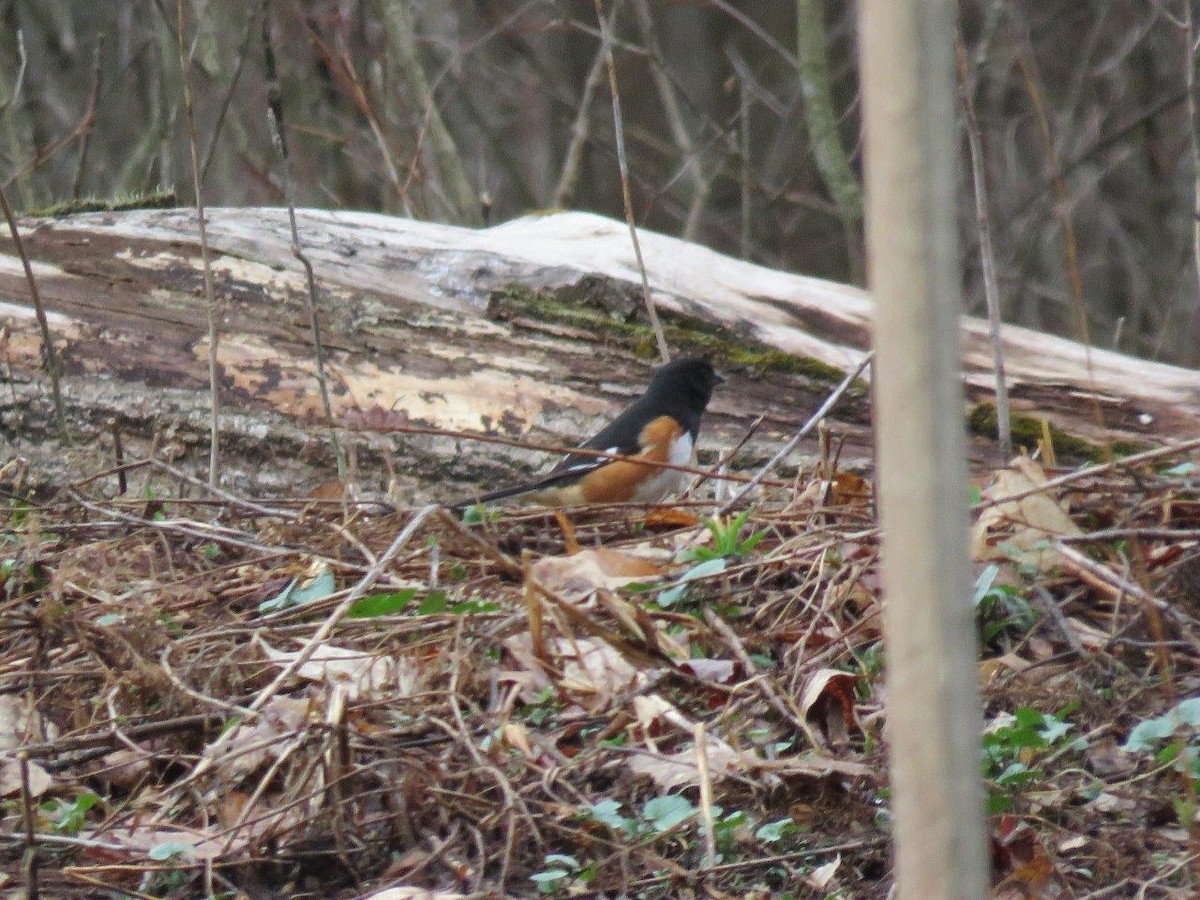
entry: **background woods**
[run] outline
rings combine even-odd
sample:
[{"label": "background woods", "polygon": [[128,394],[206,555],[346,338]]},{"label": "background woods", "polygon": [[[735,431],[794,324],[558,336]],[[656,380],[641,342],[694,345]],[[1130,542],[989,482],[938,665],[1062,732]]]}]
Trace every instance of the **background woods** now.
[{"label": "background woods", "polygon": [[[187,6],[206,202],[213,205],[281,204],[283,195],[266,114],[268,80],[261,23],[267,14],[289,134],[295,195],[299,205],[370,209],[468,225],[561,205],[621,216],[613,119],[592,0],[255,2],[211,0]],[[1081,338],[1081,297],[1092,343],[1187,365],[1200,362],[1194,256],[1195,123],[1190,113],[1189,3],[964,0],[960,5],[969,91],[981,131],[1002,305],[1006,320]],[[843,281],[863,282],[859,127],[853,3],[800,0],[792,5],[758,0],[619,0],[603,4],[613,26],[636,215],[643,224],[772,266]],[[182,110],[174,0],[111,2],[7,0],[0,37],[0,164],[11,180],[13,201],[27,212],[66,200],[176,189],[190,202],[190,168]],[[961,211],[969,312],[983,313],[976,215],[964,152]]]}]

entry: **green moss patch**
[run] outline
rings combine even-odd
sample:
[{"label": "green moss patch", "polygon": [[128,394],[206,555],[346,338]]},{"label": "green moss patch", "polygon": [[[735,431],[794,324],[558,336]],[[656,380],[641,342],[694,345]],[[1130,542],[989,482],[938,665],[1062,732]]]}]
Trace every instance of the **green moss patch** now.
[{"label": "green moss patch", "polygon": [[[557,290],[539,292],[514,283],[493,296],[493,309],[501,319],[520,314],[543,321],[587,330],[610,342],[626,346],[641,357],[650,358],[658,352],[653,330],[645,320],[640,291],[634,287],[604,277],[591,277]],[[798,375],[823,383],[838,384],[845,376],[845,371],[816,359],[780,350],[751,337],[734,333],[719,325],[694,317],[660,309],[659,313],[667,343],[680,352],[711,356],[718,360],[762,374],[775,373]],[[859,380],[847,392],[852,397],[866,396],[866,383]]]},{"label": "green moss patch", "polygon": [[24,214],[33,217],[61,217],[78,213],[95,212],[114,212],[141,209],[163,209],[176,207],[180,204],[174,190],[147,194],[138,194],[104,199],[96,198],[80,198],[67,200],[45,207],[26,210]]},{"label": "green moss patch", "polygon": [[[1107,448],[1066,432],[1052,423],[1047,424],[1056,454],[1069,456],[1095,462],[1105,461],[1110,455],[1127,456],[1149,449],[1150,445],[1134,441],[1114,441]],[[1042,419],[1031,415],[1013,414],[1011,418],[1012,439],[1015,446],[1033,450],[1043,435]],[[971,411],[968,418],[968,425],[971,432],[995,440],[998,436],[996,406],[991,403],[979,403]]]}]

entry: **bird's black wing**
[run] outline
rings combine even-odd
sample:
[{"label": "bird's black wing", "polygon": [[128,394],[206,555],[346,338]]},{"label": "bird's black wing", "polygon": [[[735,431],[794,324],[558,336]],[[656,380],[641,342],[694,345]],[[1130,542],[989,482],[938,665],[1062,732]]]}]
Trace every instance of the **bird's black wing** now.
[{"label": "bird's black wing", "polygon": [[[569,453],[549,472],[529,482],[498,489],[481,495],[470,503],[486,503],[525,493],[572,484],[593,471],[612,461],[609,457]],[[643,403],[639,401],[633,404],[592,438],[580,445],[579,449],[592,450],[615,455],[630,456],[638,454],[643,450],[639,442],[642,428],[649,419]]]}]

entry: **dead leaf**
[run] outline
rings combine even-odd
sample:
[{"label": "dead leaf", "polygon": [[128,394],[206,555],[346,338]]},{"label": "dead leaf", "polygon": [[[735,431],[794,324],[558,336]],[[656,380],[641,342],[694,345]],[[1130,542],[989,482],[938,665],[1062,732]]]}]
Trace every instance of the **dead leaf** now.
[{"label": "dead leaf", "polygon": [[558,686],[564,691],[587,694],[600,699],[607,703],[614,694],[630,687],[641,673],[612,647],[603,641],[590,639],[559,639],[551,644],[552,653],[562,659],[561,667],[563,676]]},{"label": "dead leaf", "polygon": [[150,771],[150,763],[154,753],[146,749],[135,750],[129,747],[124,747],[105,755],[99,760],[93,775],[112,787],[131,791]]},{"label": "dead leaf", "polygon": [[830,498],[833,504],[841,506],[848,505],[862,506],[869,502],[872,490],[871,483],[857,474],[845,471],[838,471],[831,484]]},{"label": "dead leaf", "polygon": [[530,569],[531,577],[551,593],[576,603],[584,601],[599,589],[615,590],[631,583],[656,579],[663,574],[663,568],[644,558],[601,547],[582,551],[570,556],[547,557],[537,561]]},{"label": "dead leaf", "polygon": [[286,739],[299,733],[314,711],[312,700],[283,697],[274,697],[253,720],[236,725],[223,741],[224,747],[219,757],[222,770],[234,778],[239,778],[254,772],[269,761],[277,758],[286,745]]},{"label": "dead leaf", "polygon": [[700,658],[691,658],[680,663],[678,667],[689,671],[697,678],[702,681],[726,684],[733,679],[735,672],[735,664],[729,660]]},{"label": "dead leaf", "polygon": [[972,530],[971,551],[975,560],[1002,560],[1008,559],[1046,573],[1062,563],[1060,554],[1047,545],[1055,537],[1079,535],[1081,531],[1071,519],[1064,505],[1043,491],[1015,499],[1005,499],[1041,489],[1048,482],[1039,464],[1026,457],[1017,457],[1008,468],[997,473],[991,485],[983,491],[983,499],[998,502],[982,511]]},{"label": "dead leaf", "polygon": [[[340,685],[351,699],[378,699],[384,697],[407,697],[416,692],[421,682],[420,673],[414,661],[406,656],[398,660],[389,655],[367,653],[359,650],[325,644],[318,646],[296,673],[299,677],[329,685]],[[269,645],[259,634],[254,640],[270,660],[282,667],[289,666],[301,653],[278,650]]]},{"label": "dead leaf", "polygon": [[519,750],[528,758],[535,758],[536,754],[529,740],[528,730],[524,724],[513,721],[504,722],[501,732],[506,744]]},{"label": "dead leaf", "polygon": [[979,676],[981,685],[990,686],[1002,675],[1010,672],[1017,673],[1021,672],[1028,668],[1030,663],[1014,653],[1008,653],[998,657],[994,657],[981,661],[979,665]]},{"label": "dead leaf", "polygon": [[827,890],[841,862],[840,854],[831,861],[820,866],[811,873],[804,876],[803,880],[807,886],[814,890],[823,892]]},{"label": "dead leaf", "polygon": [[1090,839],[1084,835],[1077,835],[1061,841],[1056,848],[1059,853],[1065,853],[1085,848],[1090,843]]},{"label": "dead leaf", "polygon": [[225,839],[217,837],[213,834],[197,830],[135,828],[111,828],[95,836],[108,849],[122,849],[128,852],[130,858],[143,860],[153,849],[169,847],[185,859],[196,860],[211,860],[219,857],[224,847]]},{"label": "dead leaf", "polygon": [[861,731],[854,710],[854,687],[858,677],[840,670],[824,667],[807,678],[801,695],[800,708],[805,717],[816,721],[832,742],[845,742],[851,728]]},{"label": "dead leaf", "polygon": [[[16,759],[10,758],[0,763],[0,796],[7,797],[19,795],[21,791],[22,779],[20,762]],[[28,770],[28,786],[30,797],[37,798],[41,796],[53,785],[53,780],[49,773],[33,760],[27,762]]]},{"label": "dead leaf", "polygon": [[[685,786],[694,786],[700,783],[699,765],[695,748],[691,744],[674,753],[656,755],[635,752],[628,761],[628,768],[635,773],[647,775],[661,792]],[[736,772],[745,772],[756,760],[752,754],[741,754],[722,740],[708,735],[705,744],[705,753],[710,780],[717,782]]]},{"label": "dead leaf", "polygon": [[365,896],[363,900],[463,900],[467,896],[460,893],[445,891],[432,891],[424,888],[406,887],[393,887]]},{"label": "dead leaf", "polygon": [[45,738],[53,741],[57,736],[57,730],[52,723],[45,722],[36,709],[29,709],[23,696],[16,694],[0,695],[0,751],[18,749],[28,740]]},{"label": "dead leaf", "polygon": [[697,526],[701,520],[693,513],[683,509],[664,507],[649,510],[643,520],[646,527],[651,530],[662,530]]}]

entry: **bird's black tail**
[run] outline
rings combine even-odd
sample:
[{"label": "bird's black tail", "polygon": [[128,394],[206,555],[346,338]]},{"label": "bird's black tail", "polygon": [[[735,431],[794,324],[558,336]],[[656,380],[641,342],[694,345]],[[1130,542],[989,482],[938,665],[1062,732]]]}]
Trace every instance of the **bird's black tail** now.
[{"label": "bird's black tail", "polygon": [[498,489],[467,498],[461,499],[455,503],[447,504],[446,508],[452,511],[459,512],[476,505],[485,504],[515,496],[530,490],[529,485],[517,485]]}]

